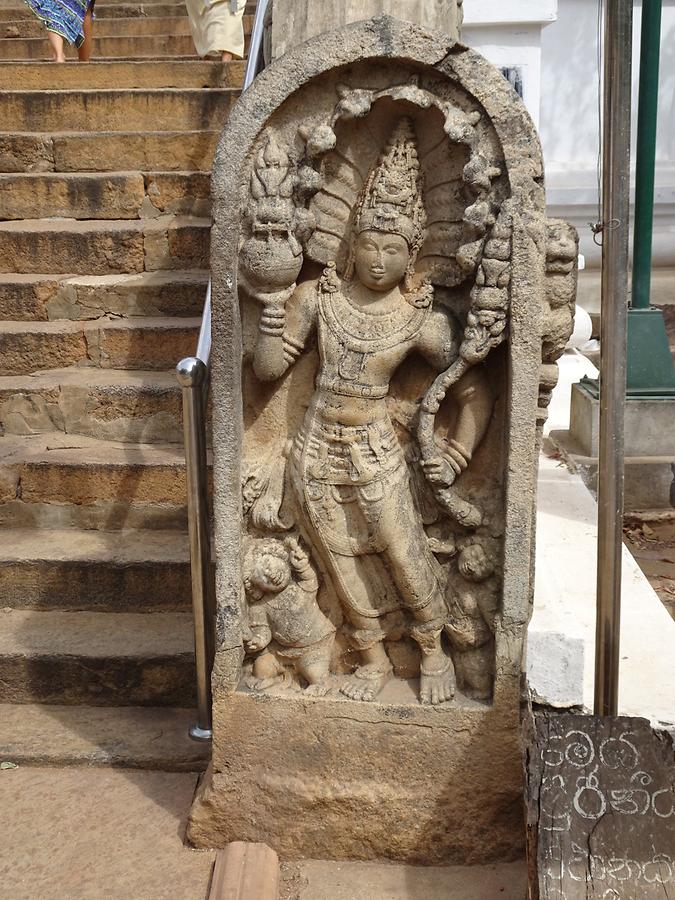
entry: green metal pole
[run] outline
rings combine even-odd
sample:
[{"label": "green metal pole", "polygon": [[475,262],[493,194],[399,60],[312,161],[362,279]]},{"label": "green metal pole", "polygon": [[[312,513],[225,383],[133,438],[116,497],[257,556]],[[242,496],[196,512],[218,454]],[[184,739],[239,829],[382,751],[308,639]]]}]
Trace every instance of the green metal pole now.
[{"label": "green metal pole", "polygon": [[632,295],[627,324],[627,395],[629,399],[651,398],[662,399],[675,397],[675,373],[662,311],[650,305],[657,117],[662,0],[642,0],[642,20],[637,133],[636,178],[633,249]]},{"label": "green metal pole", "polygon": [[659,74],[662,0],[642,0],[641,41],[637,130],[636,179],[632,287],[632,298],[631,305],[633,309],[649,309],[650,303],[652,245],[657,117]]}]

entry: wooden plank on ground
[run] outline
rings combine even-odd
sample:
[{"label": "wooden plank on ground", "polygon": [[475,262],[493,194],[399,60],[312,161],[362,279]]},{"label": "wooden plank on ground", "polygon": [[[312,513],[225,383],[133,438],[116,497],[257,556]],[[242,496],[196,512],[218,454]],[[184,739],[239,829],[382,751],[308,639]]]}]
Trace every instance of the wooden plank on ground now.
[{"label": "wooden plank on ground", "polygon": [[526,790],[530,900],[658,900],[675,900],[675,754],[672,736],[666,732],[653,730],[647,720],[627,717],[596,717],[566,714],[537,714],[527,739]]},{"label": "wooden plank on ground", "polygon": [[276,852],[263,843],[233,842],[217,853],[212,879],[209,900],[278,900],[279,888],[279,864]]}]

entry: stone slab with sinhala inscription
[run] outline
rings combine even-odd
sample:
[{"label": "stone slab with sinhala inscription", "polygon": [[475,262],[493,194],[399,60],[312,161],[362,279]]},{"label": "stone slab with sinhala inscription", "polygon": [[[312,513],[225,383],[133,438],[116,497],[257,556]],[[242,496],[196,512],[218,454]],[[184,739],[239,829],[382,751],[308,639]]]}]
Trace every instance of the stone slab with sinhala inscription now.
[{"label": "stone slab with sinhala inscription", "polygon": [[646,719],[537,714],[527,741],[526,782],[530,900],[586,900],[597,897],[603,900],[668,900],[675,897],[675,755],[672,737],[667,732],[653,730]]}]

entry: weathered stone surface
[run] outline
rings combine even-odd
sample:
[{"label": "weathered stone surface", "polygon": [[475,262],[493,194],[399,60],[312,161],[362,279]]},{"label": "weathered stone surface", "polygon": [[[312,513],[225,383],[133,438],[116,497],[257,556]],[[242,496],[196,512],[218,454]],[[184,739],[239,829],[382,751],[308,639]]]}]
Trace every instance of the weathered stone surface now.
[{"label": "weathered stone surface", "polygon": [[35,609],[71,611],[80,609],[103,612],[139,612],[176,611],[189,609],[191,600],[189,557],[187,534],[154,531],[117,533],[75,530],[23,531],[16,529],[0,545],[0,596],[2,603],[17,609]]},{"label": "weathered stone surface", "polygon": [[191,218],[161,216],[158,220],[149,220],[145,228],[145,270],[183,269],[188,268],[208,268],[210,232],[209,234],[210,219]]},{"label": "weathered stone surface", "polygon": [[[95,58],[125,58],[129,57],[168,58],[175,56],[194,56],[194,43],[189,35],[170,36],[151,36],[99,37],[93,36],[92,51]],[[0,42],[0,59],[15,60],[19,59],[34,60],[45,60],[49,53],[49,44],[45,38],[25,38],[16,37],[4,39]],[[65,44],[65,56],[76,60],[75,48]]]},{"label": "weathered stone surface", "polygon": [[276,61],[241,98],[221,139],[214,167],[215,225],[212,244],[215,519],[219,629],[214,674],[214,764],[193,810],[190,835],[201,845],[239,839],[266,841],[282,854],[461,862],[513,857],[521,849],[518,723],[523,641],[532,591],[533,513],[537,447],[552,365],[571,310],[576,278],[576,234],[562,223],[546,223],[541,154],[531,121],[499,72],[453,39],[384,16],[315,38]]},{"label": "weathered stone surface", "polygon": [[653,730],[646,719],[538,714],[525,734],[528,747],[527,791],[529,895],[544,900],[585,900],[590,897],[638,897],[642,900],[672,900],[675,896],[674,860],[675,834],[675,748],[669,732]]},{"label": "weathered stone surface", "polygon": [[[215,131],[169,131],[165,132],[132,133],[116,132],[92,134],[55,134],[52,139],[54,163],[52,167],[60,171],[88,170],[94,157],[99,171],[115,171],[129,167],[145,170],[184,171],[196,170],[210,171],[219,133]],[[11,152],[17,158],[20,152],[14,148],[15,142],[20,142],[22,136],[5,137],[6,154]]]},{"label": "weathered stone surface", "polygon": [[60,280],[51,276],[41,275],[1,274],[0,279],[0,320],[29,321],[43,321],[48,319],[48,304],[59,294]]},{"label": "weathered stone surface", "polygon": [[0,268],[4,273],[79,274],[93,275],[138,273],[144,270],[167,269],[204,268],[208,257],[209,219],[163,215],[157,218],[133,220],[106,220],[34,219],[0,222]]},{"label": "weathered stone surface", "polygon": [[174,130],[188,130],[202,128],[218,128],[225,120],[238,92],[228,88],[187,89],[139,89],[135,91],[116,90],[34,91],[5,91],[0,96],[0,114],[5,121],[11,121],[15,130],[21,132],[49,131],[63,129],[66,122],[70,131],[147,131],[149,123],[161,121],[170,122]]},{"label": "weathered stone surface", "polygon": [[470,900],[524,900],[527,877],[524,862],[504,863],[481,866],[433,866],[416,867],[384,862],[338,862],[319,860],[305,860],[298,863],[282,864],[282,874],[298,889],[297,900]]},{"label": "weathered stone surface", "polygon": [[0,377],[0,426],[5,434],[23,435],[64,431],[70,434],[82,434],[101,439],[128,442],[162,443],[182,441],[182,407],[179,388],[173,373],[142,372],[86,369],[57,370],[39,375]]},{"label": "weathered stone surface", "polygon": [[209,274],[201,270],[163,270],[127,275],[73,276],[54,281],[45,276],[0,276],[0,309],[6,308],[13,314],[6,317],[17,320],[35,318],[80,320],[95,319],[111,314],[127,317],[180,316],[201,316]]},{"label": "weathered stone surface", "polygon": [[148,319],[139,317],[135,320],[111,319],[102,318],[90,321],[72,322],[60,320],[45,322],[0,322],[0,347],[2,351],[0,375],[21,375],[71,365],[129,369],[170,369],[179,359],[193,352],[200,321],[194,319],[165,317]]},{"label": "weathered stone surface", "polygon": [[51,174],[30,174],[0,175],[0,219],[19,219],[43,217],[64,217],[80,219],[113,219],[138,218],[145,194],[145,185],[142,173],[131,173],[104,175],[90,173],[73,175]]},{"label": "weathered stone surface", "polygon": [[5,323],[0,324],[0,375],[22,374],[60,366],[89,364],[87,341],[85,335],[81,330],[72,328],[69,323],[32,323],[28,327],[21,323]]},{"label": "weathered stone surface", "polygon": [[3,458],[0,467],[3,501],[0,505],[0,527],[19,529],[38,527],[53,529],[75,528],[112,530],[145,528],[163,530],[186,529],[184,462],[182,448],[174,446],[129,445],[98,441],[87,437],[57,433],[20,438],[5,437],[2,442]]},{"label": "weathered stone surface", "polygon": [[[187,513],[185,502],[178,506],[173,503],[161,503],[127,499],[107,501],[103,500],[86,505],[46,502],[25,502],[12,494],[13,499],[8,498],[0,504],[0,529],[30,528],[49,529],[89,529],[107,531],[117,531],[126,529],[173,530],[184,531],[187,527]],[[18,473],[0,471],[0,485],[6,484],[8,479]],[[7,487],[8,491],[14,490],[11,482]]]},{"label": "weathered stone surface", "polygon": [[211,207],[210,196],[210,174],[206,172],[160,173],[148,173],[145,177],[145,188],[148,201],[159,213],[167,213],[179,215],[191,215],[205,217],[209,216]]},{"label": "weathered stone surface", "polygon": [[[240,88],[243,79],[244,61],[234,61],[224,64],[219,61],[165,59],[161,60],[94,60],[86,67],[64,66],[57,70],[53,67],[46,67],[40,62],[27,62],[5,63],[0,69],[0,89],[7,90],[15,89],[19,85],[25,90],[85,89],[102,88],[132,88],[171,87],[177,88],[222,87]],[[176,5],[175,9],[186,14],[185,5]],[[26,15],[34,15],[27,7]]]},{"label": "weathered stone surface", "polygon": [[446,34],[455,40],[459,40],[459,30],[462,20],[462,0],[362,0],[357,4],[347,3],[327,4],[321,0],[272,0],[272,59],[277,58],[310,38],[360,20],[365,20],[378,15],[385,14]]},{"label": "weathered stone surface", "polygon": [[192,616],[188,613],[138,614],[116,613],[112,622],[109,613],[24,611],[3,609],[0,613],[0,703],[33,703],[152,706],[191,706],[193,702]]},{"label": "weathered stone surface", "polygon": [[0,708],[0,759],[13,761],[20,766],[58,766],[60,770],[68,766],[111,766],[128,769],[152,769],[164,772],[197,772],[206,767],[209,746],[194,742],[188,736],[188,728],[194,721],[194,710],[165,708],[129,707],[112,708],[17,704],[2,704]]},{"label": "weathered stone surface", "polygon": [[[136,772],[80,768],[64,769],[22,767],[2,773],[0,781],[0,828],[5,836],[0,852],[0,864],[6,871],[3,890],[15,900],[32,900],[36,895],[100,900],[136,896],[148,900],[167,900],[167,884],[177,897],[207,897],[214,854],[191,852],[181,844],[186,810],[194,791],[196,776],[188,773]],[[99,806],[106,811],[95,828],[91,826],[91,808]]]},{"label": "weathered stone surface", "polygon": [[52,141],[50,137],[45,135],[0,134],[0,166],[2,172],[50,171],[54,169],[54,162]]},{"label": "weathered stone surface", "polygon": [[342,699],[282,698],[238,693],[215,705],[213,773],[201,786],[188,826],[188,838],[199,847],[222,846],[230,840],[263,840],[285,858],[370,859],[387,858],[427,864],[440,862],[470,864],[520,857],[524,844],[517,704],[508,712],[475,704],[436,709],[420,707],[409,684],[396,682],[386,688],[379,703],[361,704]]},{"label": "weathered stone surface", "polygon": [[153,320],[139,319],[133,322],[120,320],[101,323],[98,333],[98,342],[99,364],[105,368],[153,369],[172,369],[178,360],[194,352],[199,326],[199,320],[189,319],[175,319],[167,317]]},{"label": "weathered stone surface", "polygon": [[[184,5],[179,3],[154,3],[131,4],[127,2],[120,2],[111,5],[99,4],[97,11],[97,18],[101,19],[138,17],[143,18],[148,16],[159,17],[176,17],[182,15],[187,15]],[[28,8],[21,8],[13,4],[9,4],[0,8],[0,22],[16,22],[22,20],[31,20],[34,13]]]},{"label": "weathered stone surface", "polygon": [[144,270],[144,239],[142,227],[135,223],[123,221],[86,221],[35,219],[25,219],[20,221],[0,222],[0,271],[7,273],[44,273],[51,274],[74,273],[98,274],[139,272]]},{"label": "weathered stone surface", "polygon": [[[98,38],[102,38],[111,36],[122,37],[130,36],[189,35],[189,22],[185,16],[169,18],[155,16],[151,17],[112,18],[105,18],[98,21],[95,33]],[[0,39],[20,37],[26,39],[43,37],[44,31],[42,23],[34,17],[26,20],[10,21],[0,21]]]}]

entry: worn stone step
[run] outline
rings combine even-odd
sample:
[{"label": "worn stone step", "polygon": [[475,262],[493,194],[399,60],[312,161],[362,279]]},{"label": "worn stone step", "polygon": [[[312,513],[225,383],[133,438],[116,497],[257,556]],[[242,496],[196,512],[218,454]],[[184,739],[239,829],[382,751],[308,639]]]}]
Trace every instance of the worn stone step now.
[{"label": "worn stone step", "polygon": [[[113,4],[96,3],[96,20],[115,18],[166,17],[187,16],[186,6],[182,3],[172,3],[164,2],[137,4],[131,3],[126,0]],[[35,15],[27,5],[20,7],[15,4],[6,7],[0,6],[0,22],[4,22],[24,20],[35,20]]]},{"label": "worn stone step", "polygon": [[188,729],[196,720],[195,710],[178,708],[62,706],[35,704],[1,704],[0,709],[0,759],[11,761],[21,766],[87,766],[108,766],[117,768],[155,770],[165,772],[198,772],[204,769],[210,757],[210,746],[192,741],[188,735]]},{"label": "worn stone step", "polygon": [[94,320],[109,315],[127,317],[184,316],[201,317],[209,275],[205,270],[170,270],[125,274],[86,276],[30,274],[0,274],[0,320],[28,321],[69,320]]},{"label": "worn stone step", "polygon": [[61,432],[121,442],[178,443],[182,442],[182,406],[179,386],[173,372],[139,371],[71,368],[32,375],[0,377],[0,433],[22,435]]},{"label": "worn stone step", "polygon": [[13,90],[20,86],[21,90],[62,90],[108,88],[181,88],[224,87],[241,88],[245,65],[244,61],[221,62],[202,60],[166,60],[95,61],[85,64],[56,66],[51,62],[6,62],[0,66],[0,90]]},{"label": "worn stone step", "polygon": [[188,613],[131,614],[127,613],[60,612],[4,609],[0,612],[0,703],[86,704],[96,706],[192,706],[194,693],[192,616]]},{"label": "worn stone step", "polygon": [[0,171],[7,172],[33,172],[118,171],[123,169],[181,171],[210,171],[220,132],[204,130],[179,132],[130,132],[36,133],[0,133]]},{"label": "worn stone step", "polygon": [[[138,36],[126,36],[94,37],[92,43],[92,54],[95,59],[158,58],[185,57],[197,58],[192,37],[188,35],[162,36],[157,35],[144,37]],[[48,41],[45,37],[31,38],[5,38],[0,40],[0,60],[51,60],[51,54]],[[77,59],[77,51],[67,42],[64,49],[66,57],[73,60]]]},{"label": "worn stone step", "polygon": [[0,546],[0,607],[41,610],[148,613],[189,610],[191,601],[188,535],[180,532],[142,531],[104,532],[72,529],[67,530],[18,529],[6,532]]},{"label": "worn stone step", "polygon": [[[141,36],[137,35],[96,37],[96,32],[92,42],[92,59],[97,60],[128,60],[144,58],[161,60],[175,58],[198,59],[191,35],[157,35]],[[31,38],[19,38],[0,38],[0,60],[18,61],[23,60],[51,60],[51,50],[47,39],[43,37]],[[73,61],[77,60],[77,52],[73,46],[67,43],[64,48],[66,57]],[[245,53],[247,53],[251,34],[245,34]]]},{"label": "worn stone step", "polygon": [[238,92],[230,88],[191,89],[187,88],[113,89],[38,91],[6,91],[0,94],[0,121],[11,122],[14,132],[28,132],[58,130],[77,131],[146,131],[150,125],[169,127],[173,130],[220,129],[225,123],[232,104]]},{"label": "worn stone step", "polygon": [[40,173],[0,174],[0,219],[11,220],[30,218],[123,219],[136,219],[169,214],[209,217],[211,209],[209,172],[155,172],[147,173],[127,171],[104,173]]},{"label": "worn stone step", "polygon": [[[186,16],[168,18],[162,17],[102,18],[94,24],[94,33],[96,37],[159,36],[170,35],[175,36],[190,35],[189,22]],[[33,15],[32,17],[13,21],[0,21],[0,39],[13,38],[44,38],[45,32],[44,25]]]},{"label": "worn stone step", "polygon": [[207,268],[209,259],[210,218],[161,216],[155,219],[121,220],[30,219],[0,222],[0,272],[26,274],[130,274],[161,269]]},{"label": "worn stone step", "polygon": [[70,527],[111,531],[129,529],[184,530],[186,526],[185,506],[186,500],[185,463],[182,448],[177,445],[133,444],[97,440],[86,436],[55,434],[24,437],[5,436],[0,446],[0,527],[65,529]]},{"label": "worn stone step", "polygon": [[163,370],[172,369],[180,359],[194,352],[200,323],[200,319],[165,317],[137,317],[133,319],[106,318],[84,321],[13,322],[9,321],[0,323],[0,376],[24,375],[56,368],[65,368],[70,366],[97,367],[104,369],[130,369]]}]

